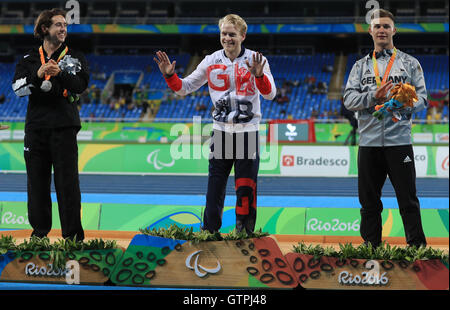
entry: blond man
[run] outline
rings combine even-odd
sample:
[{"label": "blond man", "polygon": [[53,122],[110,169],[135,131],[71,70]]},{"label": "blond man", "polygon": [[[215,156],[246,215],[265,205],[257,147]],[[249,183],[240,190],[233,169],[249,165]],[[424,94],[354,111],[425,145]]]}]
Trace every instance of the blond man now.
[{"label": "blond man", "polygon": [[211,142],[211,155],[209,161],[208,187],[202,229],[218,233],[222,225],[222,218],[227,180],[233,165],[235,172],[235,185],[237,198],[236,205],[236,229],[240,231],[245,230],[248,234],[254,231],[256,219],[257,191],[257,178],[259,167],[259,124],[261,119],[260,96],[271,101],[276,96],[276,87],[267,60],[261,53],[247,49],[242,44],[247,36],[247,24],[239,15],[230,14],[219,20],[220,42],[223,48],[205,57],[193,72],[187,77],[180,79],[175,72],[176,61],[171,62],[165,52],[157,51],[155,60],[169,87],[176,93],[180,95],[185,95],[197,90],[207,82],[210,96],[214,106],[213,117],[213,129]]}]

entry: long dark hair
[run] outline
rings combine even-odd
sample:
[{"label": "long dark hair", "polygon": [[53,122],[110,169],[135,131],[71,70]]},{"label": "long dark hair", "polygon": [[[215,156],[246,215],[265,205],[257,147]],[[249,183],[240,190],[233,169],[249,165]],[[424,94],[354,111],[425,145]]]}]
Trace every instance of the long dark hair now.
[{"label": "long dark hair", "polygon": [[58,16],[60,15],[64,17],[66,16],[66,11],[56,8],[54,8],[50,10],[46,10],[40,13],[35,22],[34,32],[34,36],[39,39],[44,40],[44,39],[48,32],[43,30],[42,31],[42,26],[44,26],[48,28],[52,25],[52,21],[51,20],[54,16]]}]

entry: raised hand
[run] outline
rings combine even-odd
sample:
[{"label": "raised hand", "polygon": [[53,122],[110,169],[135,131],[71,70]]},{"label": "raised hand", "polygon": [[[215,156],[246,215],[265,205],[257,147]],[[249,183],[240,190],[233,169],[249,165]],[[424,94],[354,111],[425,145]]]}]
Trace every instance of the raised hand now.
[{"label": "raised hand", "polygon": [[261,53],[257,52],[252,55],[253,62],[252,60],[252,64],[251,66],[247,59],[246,61],[246,65],[248,66],[250,72],[256,77],[262,77],[263,75],[263,70],[265,63],[266,65],[266,60],[263,61],[263,56]]},{"label": "raised hand", "polygon": [[175,67],[176,61],[170,62],[169,58],[165,52],[158,51],[156,54],[157,58],[155,57],[153,58],[156,63],[157,63],[159,68],[161,72],[164,76],[169,76],[174,74],[175,72]]},{"label": "raised hand", "polygon": [[391,80],[385,84],[378,88],[375,93],[375,99],[379,102],[383,101],[383,102],[387,100],[387,98],[386,98],[388,93],[394,86]]}]

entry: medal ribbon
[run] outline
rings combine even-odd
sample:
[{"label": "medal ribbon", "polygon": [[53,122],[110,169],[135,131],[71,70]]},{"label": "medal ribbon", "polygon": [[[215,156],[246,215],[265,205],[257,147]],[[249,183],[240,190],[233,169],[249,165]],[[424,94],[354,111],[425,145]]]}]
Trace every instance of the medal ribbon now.
[{"label": "medal ribbon", "polygon": [[[42,65],[46,63],[44,56],[43,49],[42,45],[41,47],[40,45],[39,51],[41,63]],[[68,49],[67,45],[64,50],[61,53],[58,58],[56,62],[58,63],[66,54],[68,50]],[[50,79],[50,75],[45,75],[45,80],[49,80]]]},{"label": "medal ribbon", "polygon": [[[42,65],[46,63],[44,56],[42,44],[39,49],[40,58],[41,62]],[[60,54],[56,62],[57,63],[65,56],[68,50],[68,49],[67,45],[65,48]],[[68,97],[68,93],[66,89],[65,89],[63,93],[64,97]],[[51,76],[46,74],[45,75],[45,80],[49,80]]]},{"label": "medal ribbon", "polygon": [[375,75],[375,76],[377,87],[378,88],[386,83],[388,77],[392,67],[397,53],[397,50],[394,46],[394,51],[391,57],[390,58],[388,65],[386,68],[382,81],[380,81],[380,76],[379,72],[375,55],[375,49],[373,52],[372,58]]}]

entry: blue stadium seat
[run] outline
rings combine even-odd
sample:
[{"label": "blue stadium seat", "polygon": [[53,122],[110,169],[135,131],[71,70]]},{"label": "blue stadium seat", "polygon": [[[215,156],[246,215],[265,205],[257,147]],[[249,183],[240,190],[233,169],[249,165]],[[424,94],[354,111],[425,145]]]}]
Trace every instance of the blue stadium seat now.
[{"label": "blue stadium seat", "polygon": [[[333,118],[331,112],[340,110],[340,100],[328,100],[326,94],[312,94],[308,92],[308,86],[304,82],[308,76],[314,76],[317,82],[330,83],[332,73],[322,70],[324,66],[334,64],[335,56],[331,52],[313,55],[267,55],[278,90],[282,87],[284,82],[298,82],[298,86],[292,86],[288,103],[281,105],[274,101],[266,100],[261,97],[261,109],[264,119],[286,118],[290,116],[297,119],[310,117],[313,110],[319,111],[319,118]],[[108,79],[114,71],[125,70],[136,70],[144,73],[141,85],[146,85],[154,91],[149,92],[147,99],[152,100],[162,100],[156,115],[156,119],[190,119],[197,114],[206,119],[211,119],[212,102],[209,97],[207,85],[202,86],[195,94],[176,99],[171,103],[167,102],[164,96],[169,91],[166,84],[153,60],[153,55],[143,56],[101,55],[87,55],[91,73],[89,87],[94,85],[100,89],[104,88]],[[28,98],[18,98],[11,89],[11,83],[15,69],[15,63],[0,63],[0,94],[5,94],[5,102],[0,105],[0,121],[13,118],[24,119],[26,114]],[[448,65],[448,55],[415,55],[422,66],[429,93],[448,89],[449,82]],[[122,108],[118,111],[111,110],[109,106],[102,104],[85,103],[81,106],[80,115],[83,119],[91,116],[109,118],[124,118],[128,120],[138,120],[143,111],[141,107],[130,110]],[[168,57],[177,60],[177,68],[186,68],[190,59],[190,55],[185,54]],[[344,87],[353,64],[360,56],[351,53],[348,57],[344,81]],[[413,115],[415,119],[426,119],[426,110]],[[202,104],[206,106],[206,111],[196,111],[197,104]],[[448,117],[448,105],[442,109],[442,117]],[[97,73],[104,73],[104,79]],[[327,110],[328,116],[323,116]]]}]

